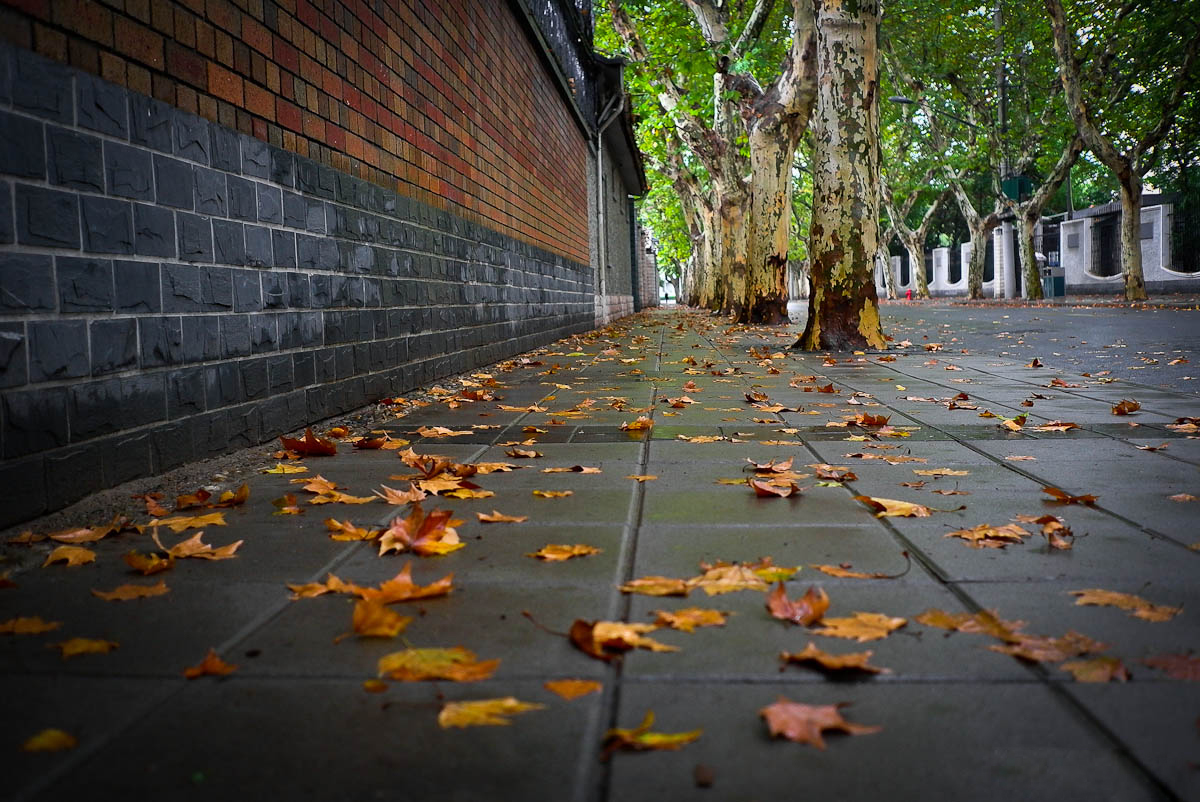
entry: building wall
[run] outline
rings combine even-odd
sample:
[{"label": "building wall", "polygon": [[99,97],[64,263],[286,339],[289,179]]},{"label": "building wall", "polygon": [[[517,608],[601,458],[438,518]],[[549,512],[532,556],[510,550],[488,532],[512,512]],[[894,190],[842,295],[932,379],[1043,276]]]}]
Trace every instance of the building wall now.
[{"label": "building wall", "polygon": [[[0,395],[0,527],[55,509],[98,489],[240,447],[593,326],[593,275],[588,261],[585,140],[507,7],[463,2],[423,4],[412,20],[359,17],[336,3],[336,22],[300,1],[294,18],[266,2],[257,16],[216,1],[202,19],[185,2],[125,3],[126,13],[84,3],[27,3],[0,11],[3,34],[121,80],[114,83],[16,47],[0,47]],[[501,91],[494,104],[462,94],[483,81]],[[204,70],[181,72],[181,54],[203,59]],[[288,95],[307,99],[293,127]]]},{"label": "building wall", "polygon": [[[12,43],[267,142],[579,262],[587,263],[584,140],[519,22],[501,0],[406,0],[372,3],[252,0],[0,0],[0,35]],[[16,75],[34,92],[39,76]]]},{"label": "building wall", "polygon": [[604,229],[599,235],[605,238],[604,263],[599,269],[604,271],[603,298],[597,289],[597,322],[607,322],[634,313],[632,281],[632,251],[630,237],[630,226],[635,224],[630,215],[628,197],[635,189],[626,186],[610,148],[606,148],[603,166],[604,176]]},{"label": "building wall", "polygon": [[653,243],[648,231],[643,228],[639,227],[638,248],[639,281],[638,286],[640,308],[646,308],[659,306],[661,301],[660,281]]}]

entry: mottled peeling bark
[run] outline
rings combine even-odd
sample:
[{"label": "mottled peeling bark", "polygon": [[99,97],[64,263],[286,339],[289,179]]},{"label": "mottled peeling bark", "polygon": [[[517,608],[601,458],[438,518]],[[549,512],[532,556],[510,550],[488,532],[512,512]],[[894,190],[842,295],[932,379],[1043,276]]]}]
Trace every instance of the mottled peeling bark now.
[{"label": "mottled peeling bark", "polygon": [[1147,300],[1144,278],[1141,248],[1141,198],[1143,181],[1140,176],[1132,172],[1126,175],[1118,173],[1122,211],[1120,227],[1121,253],[1124,279],[1125,299],[1131,301]]},{"label": "mottled peeling bark", "polygon": [[885,348],[872,270],[879,241],[878,221],[880,201],[877,37],[881,6],[877,0],[844,3],[837,0],[818,0],[816,7],[818,89],[812,126],[815,144],[813,171],[813,213],[810,232],[812,283],[807,327],[794,347],[810,350],[849,350],[859,348]]}]

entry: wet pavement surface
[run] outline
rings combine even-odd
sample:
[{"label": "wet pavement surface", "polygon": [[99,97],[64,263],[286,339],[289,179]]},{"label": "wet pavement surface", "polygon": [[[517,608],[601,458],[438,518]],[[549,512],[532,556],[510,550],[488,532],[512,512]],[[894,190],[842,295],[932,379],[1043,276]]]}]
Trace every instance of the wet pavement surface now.
[{"label": "wet pavement surface", "polygon": [[[8,798],[580,800],[979,799],[1200,799],[1200,666],[1200,501],[1169,498],[1200,493],[1199,403],[1184,365],[1200,336],[1194,310],[1088,310],[1074,335],[1074,310],[935,305],[885,305],[884,317],[898,345],[885,354],[805,354],[788,350],[798,331],[747,329],[687,310],[652,311],[528,355],[491,374],[443,384],[442,402],[401,406],[386,431],[403,449],[355,450],[345,438],[334,456],[281,461],[306,472],[257,475],[245,504],[224,509],[225,525],[204,525],[204,541],[218,547],[244,540],[232,560],[177,559],[169,571],[145,577],[131,572],[122,555],[158,550],[147,528],[78,544],[97,555],[88,565],[39,567],[56,542],[4,547],[18,569],[0,594],[0,622],[36,615],[60,626],[42,634],[0,634],[5,732],[0,758]],[[323,476],[356,497],[387,486],[404,491],[419,470],[399,459],[406,449],[463,464],[509,463],[519,468],[471,476],[486,498],[425,498],[422,508],[453,510],[462,547],[441,557],[379,552],[378,541],[333,541],[326,518],[382,530],[408,505],[324,503],[293,480]],[[408,565],[422,587],[452,573],[452,593],[388,606],[413,620],[395,637],[350,637],[356,597],[342,592],[295,600],[286,585],[324,582],[330,573],[360,587],[377,587]],[[723,626],[648,633],[677,651],[629,650],[607,662],[588,656],[565,636],[576,621],[654,622],[659,612],[694,607],[731,613]],[[860,643],[773,618],[764,604],[773,574],[763,559],[798,571],[783,583],[788,599],[818,585],[831,599],[826,619],[876,612],[905,622],[889,635]],[[377,680],[380,657],[409,648],[462,647],[499,666],[474,682]],[[826,749],[771,737],[759,711],[782,698],[810,705],[838,705],[849,722],[882,728],[869,734],[826,733]],[[689,579],[722,562],[747,568],[759,587],[712,595],[696,583],[687,597],[625,593],[620,585],[647,576]],[[449,702],[509,697],[541,705],[501,726],[441,728],[438,715]],[[621,751],[601,760],[606,730],[636,727],[651,710],[657,733],[703,732],[695,741],[672,751]],[[810,644],[837,655],[868,650],[882,674],[831,674],[779,659]],[[1017,516],[1061,518],[1059,548],[1031,521],[1003,547],[974,547],[952,532],[1011,524]],[[1061,666],[1100,657],[1120,659],[1130,681],[1082,682]],[[169,593],[128,601],[103,601],[91,591],[163,580]],[[63,659],[52,645],[78,636],[119,643],[111,652]],[[29,753],[20,746],[47,727],[78,739],[71,750]],[[600,552],[557,563],[527,557],[547,544],[588,544]],[[1125,606],[1078,606],[1071,592],[1090,588],[1138,596]],[[228,676],[183,677],[210,648],[238,669]],[[600,690],[567,702],[544,685],[565,678],[596,681]],[[917,517],[882,516],[856,496],[902,501],[925,508]],[[758,480],[791,496],[756,495],[750,461],[765,466]],[[988,647],[1032,648],[1040,642],[1044,660],[1021,659]],[[272,501],[292,493],[303,515],[277,515]],[[943,610],[968,631],[952,631],[934,625],[928,611]],[[477,512],[529,517],[521,523],[482,523]],[[1194,681],[1173,677],[1157,659],[1169,655]],[[195,534],[158,529],[167,549]],[[832,577],[817,565],[889,578]],[[1042,488],[1056,487],[1079,503],[1056,502]],[[1112,413],[1127,398],[1141,403],[1132,415]],[[131,501],[130,516],[143,525],[151,516]],[[543,472],[576,465],[600,472]]]}]

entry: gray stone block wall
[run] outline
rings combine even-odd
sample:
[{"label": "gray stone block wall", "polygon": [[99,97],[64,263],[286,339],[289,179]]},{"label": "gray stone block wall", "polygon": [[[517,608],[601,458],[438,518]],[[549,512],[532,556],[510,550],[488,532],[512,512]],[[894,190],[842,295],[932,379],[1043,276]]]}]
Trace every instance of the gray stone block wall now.
[{"label": "gray stone block wall", "polygon": [[75,501],[90,492],[274,437],[305,425],[593,327],[593,270],[581,265],[20,49],[0,44],[0,74],[25,75],[31,84],[0,99],[0,508],[0,526],[10,525]]}]

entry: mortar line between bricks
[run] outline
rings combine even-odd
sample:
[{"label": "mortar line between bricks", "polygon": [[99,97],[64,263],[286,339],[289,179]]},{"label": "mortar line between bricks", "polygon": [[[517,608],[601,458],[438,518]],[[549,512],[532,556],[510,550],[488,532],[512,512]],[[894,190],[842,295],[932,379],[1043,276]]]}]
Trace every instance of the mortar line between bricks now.
[{"label": "mortar line between bricks", "polygon": [[[91,744],[75,750],[63,761],[35,779],[13,797],[14,802],[25,802],[41,795],[48,790],[53,783],[80,767],[87,760],[121,737],[124,733],[175,697],[191,687],[192,680],[176,678],[175,682],[168,686],[159,694],[138,707],[120,722],[103,733]],[[261,613],[236,631],[215,648],[219,654],[225,654],[237,644],[284,612],[292,602],[286,598]],[[362,546],[364,542],[353,542],[333,557],[308,578],[307,582],[315,582],[349,560]]]},{"label": "mortar line between bricks", "polygon": [[[1079,700],[1059,683],[1053,681],[1048,670],[1040,663],[1019,662],[1068,711],[1072,713],[1110,745],[1117,757],[1138,776],[1142,782],[1152,787],[1166,799],[1175,800],[1181,799],[1151,769],[1140,760],[1122,739]],[[940,566],[888,520],[878,519],[880,524],[892,534],[894,539],[906,545],[923,567],[937,568],[932,578],[948,590],[973,613],[983,612],[985,608],[964,588],[942,575]],[[927,424],[921,423],[948,436],[954,443],[964,446],[1017,473],[1023,472],[970,445],[953,434]],[[852,385],[842,382],[846,387],[853,389]]]},{"label": "mortar line between bricks", "polygon": [[[885,404],[885,408],[916,422],[922,426],[945,435],[954,442],[984,457],[997,466],[1045,486],[1056,487],[1056,484],[1042,478],[1025,468],[1009,462],[975,446],[968,440],[961,439],[951,432],[946,431],[935,424],[929,423],[908,415]],[[1165,541],[1181,549],[1190,551],[1189,544],[1137,522],[1101,505],[1094,504],[1089,507],[1136,529],[1152,539]],[[1121,438],[1101,432],[1095,432],[1105,438],[1118,442],[1128,442]],[[854,390],[853,384],[842,382],[847,388]],[[907,376],[901,371],[896,371]]]},{"label": "mortar line between bricks", "polygon": [[[606,690],[604,703],[595,708],[584,729],[584,741],[580,750],[581,765],[577,775],[576,800],[590,799],[608,800],[611,792],[612,760],[605,762],[599,769],[599,778],[592,780],[596,770],[596,761],[593,757],[596,744],[602,740],[601,724],[605,730],[617,727],[623,678],[623,662],[620,658],[607,664],[606,682],[611,690]],[[622,538],[621,552],[617,562],[617,574],[621,584],[632,580],[645,497],[644,482],[633,481],[627,517]],[[628,620],[632,602],[631,597],[617,588],[610,600],[609,613],[612,620]],[[636,470],[638,474],[645,474],[648,467],[652,430],[643,433]],[[660,371],[665,325],[660,323],[658,345],[655,360],[655,374]],[[649,415],[653,419],[658,383],[650,381]],[[594,795],[588,793],[592,788],[596,789]]]}]

